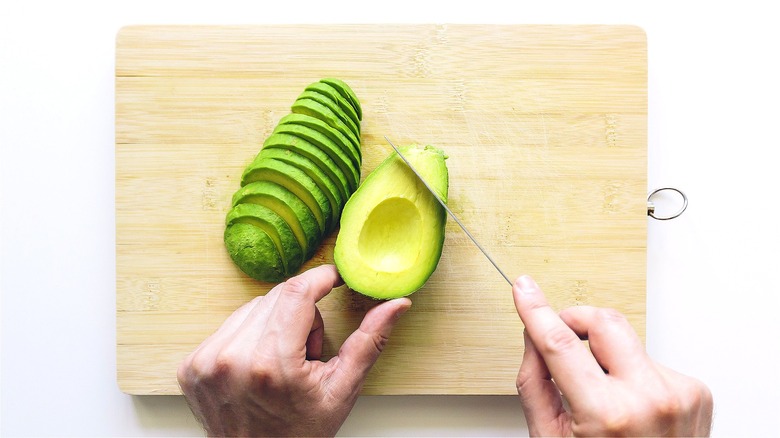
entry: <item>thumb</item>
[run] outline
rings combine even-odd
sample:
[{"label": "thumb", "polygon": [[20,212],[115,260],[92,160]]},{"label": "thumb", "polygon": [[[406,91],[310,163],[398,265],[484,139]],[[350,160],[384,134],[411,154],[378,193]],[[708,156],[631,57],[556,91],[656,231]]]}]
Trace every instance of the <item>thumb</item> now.
[{"label": "thumb", "polygon": [[349,394],[357,395],[367,375],[379,357],[389,339],[392,330],[401,315],[411,307],[411,301],[407,298],[399,298],[379,304],[368,311],[357,330],[346,339],[339,351],[336,364],[336,371],[333,375],[338,381],[333,383]]}]

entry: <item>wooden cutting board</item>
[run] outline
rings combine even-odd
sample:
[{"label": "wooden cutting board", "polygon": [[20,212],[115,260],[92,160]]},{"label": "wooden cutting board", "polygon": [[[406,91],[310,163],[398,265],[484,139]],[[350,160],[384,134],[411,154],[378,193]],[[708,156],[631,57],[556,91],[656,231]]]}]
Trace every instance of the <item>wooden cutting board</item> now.
[{"label": "wooden cutting board", "polygon": [[[645,329],[647,146],[647,74],[645,33],[632,26],[358,25],[248,27],[127,27],[118,34],[116,65],[116,225],[117,379],[122,391],[133,394],[179,394],[175,373],[178,363],[240,305],[273,286],[248,279],[232,264],[222,244],[223,221],[244,166],[257,154],[263,142],[306,85],[328,75],[348,81],[363,104],[363,176],[367,175],[391,150],[382,138],[385,134],[398,143],[432,144],[447,151],[450,177],[450,206],[512,278],[528,272],[540,283],[555,308],[586,304],[613,307],[625,313],[643,338]],[[440,266],[424,288],[412,296],[413,307],[402,319],[365,385],[364,394],[513,394],[523,350],[522,324],[516,314],[509,287],[454,222],[449,221]],[[319,303],[326,326],[326,358],[333,355],[373,302],[341,286]],[[334,233],[305,268],[332,262]]]}]

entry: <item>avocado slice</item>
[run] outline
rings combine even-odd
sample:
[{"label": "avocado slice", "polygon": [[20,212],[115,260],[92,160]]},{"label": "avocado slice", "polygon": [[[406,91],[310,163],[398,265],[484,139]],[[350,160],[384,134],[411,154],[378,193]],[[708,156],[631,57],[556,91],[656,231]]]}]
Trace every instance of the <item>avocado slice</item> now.
[{"label": "avocado slice", "polygon": [[337,183],[340,193],[345,200],[354,190],[351,189],[351,184],[346,175],[331,157],[319,147],[293,134],[288,134],[286,129],[280,129],[284,132],[276,132],[267,139],[263,146],[263,150],[270,149],[275,149],[290,150],[306,157],[315,163],[321,170],[327,174],[330,179]]},{"label": "avocado slice", "polygon": [[360,149],[360,140],[330,109],[314,100],[305,98],[299,99],[294,102],[291,108],[293,113],[302,114],[306,114],[321,120],[337,130],[349,139],[355,149]]},{"label": "avocado slice", "polygon": [[337,103],[340,110],[349,117],[352,122],[356,125],[359,133],[361,128],[360,123],[360,119],[351,103],[346,100],[339,92],[339,91],[329,84],[322,82],[315,82],[306,87],[305,91],[313,91],[325,95],[333,101]]},{"label": "avocado slice", "polygon": [[327,107],[332,113],[336,115],[341,122],[346,125],[358,139],[360,136],[360,128],[345,112],[338,103],[325,94],[307,89],[299,95],[298,99],[311,99]]},{"label": "avocado slice", "polygon": [[283,186],[301,199],[313,213],[322,234],[332,229],[332,212],[328,198],[310,177],[294,166],[271,158],[264,158],[260,155],[246,168],[242,176],[242,187],[256,181],[269,181]]},{"label": "avocado slice", "polygon": [[323,166],[331,167],[332,163],[339,167],[333,171],[333,177],[337,178],[347,186],[350,194],[355,191],[360,179],[359,165],[326,136],[309,127],[295,124],[280,123],[270,137],[266,141],[263,147],[283,147],[286,143],[289,147],[299,149],[301,153],[314,158],[314,154],[321,158],[323,152],[327,155],[320,160]]},{"label": "avocado slice", "polygon": [[339,220],[342,208],[347,199],[342,196],[337,183],[332,180],[311,160],[291,150],[285,149],[265,148],[260,153],[261,159],[274,159],[288,164],[297,168],[311,178],[324,194],[328,200],[332,214],[332,223],[335,227]]},{"label": "avocado slice", "polygon": [[313,214],[303,201],[285,188],[275,183],[267,181],[255,181],[239,189],[233,196],[232,206],[248,203],[262,205],[273,210],[285,220],[295,236],[307,260],[311,258],[319,245],[321,237],[318,225]]},{"label": "avocado slice", "polygon": [[[390,299],[408,295],[422,287],[434,271],[441,257],[445,234],[446,212],[424,185],[398,155],[392,152],[366,179],[345,205],[334,251],[334,260],[339,271],[346,284],[355,291],[376,299]],[[432,146],[422,147],[412,145],[400,147],[401,152],[446,203],[448,192],[448,172],[445,162],[446,156],[442,151]]]},{"label": "avocado slice", "polygon": [[330,85],[339,91],[343,97],[349,101],[352,105],[356,112],[359,120],[362,120],[362,109],[359,100],[354,92],[349,85],[344,82],[344,81],[337,78],[324,78],[319,81]]},{"label": "avocado slice", "polygon": [[353,161],[357,162],[358,174],[362,161],[362,150],[358,147],[356,148],[352,142],[340,132],[323,121],[315,117],[305,114],[300,114],[292,113],[285,116],[279,121],[279,125],[285,124],[290,125],[301,125],[313,129],[331,139],[344,153],[348,154]]},{"label": "avocado slice", "polygon": [[277,282],[285,279],[285,268],[277,247],[265,231],[251,224],[238,222],[226,227],[224,234],[224,241],[230,257],[239,268],[250,277],[263,281],[272,282]]},{"label": "avocado slice", "polygon": [[273,210],[259,204],[238,204],[229,211],[226,217],[226,226],[230,226],[239,223],[252,225],[264,231],[272,240],[282,260],[285,275],[290,276],[296,274],[303,262],[303,254],[302,249],[286,221]]}]

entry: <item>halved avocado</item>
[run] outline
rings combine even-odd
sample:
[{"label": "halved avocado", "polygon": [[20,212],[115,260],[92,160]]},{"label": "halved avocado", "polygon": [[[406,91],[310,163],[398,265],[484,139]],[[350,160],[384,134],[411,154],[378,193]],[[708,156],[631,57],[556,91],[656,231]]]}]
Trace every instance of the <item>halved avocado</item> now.
[{"label": "halved avocado", "polygon": [[313,213],[322,234],[332,229],[332,212],[328,198],[311,178],[296,167],[274,159],[258,157],[247,167],[242,176],[241,186],[245,186],[255,181],[269,181],[283,186],[300,198]]},{"label": "halved avocado", "polygon": [[315,82],[306,87],[305,91],[313,91],[325,95],[338,104],[338,106],[352,121],[357,126],[359,134],[361,128],[360,124],[360,120],[355,109],[350,102],[347,101],[339,92],[335,87],[323,82]]},{"label": "halved avocado", "polygon": [[275,244],[265,231],[251,224],[243,223],[235,223],[226,227],[224,234],[224,241],[228,252],[231,258],[240,269],[249,276],[262,281],[273,282],[281,281],[286,277],[284,264]]},{"label": "halved avocado", "polygon": [[264,159],[274,159],[296,167],[312,179],[328,199],[333,217],[332,222],[334,226],[338,223],[342,208],[347,199],[342,196],[337,182],[332,180],[311,160],[306,157],[288,149],[264,148],[259,155]]},{"label": "halved avocado", "polygon": [[332,127],[325,122],[315,117],[305,114],[292,113],[285,116],[279,121],[279,125],[286,124],[302,125],[313,129],[331,139],[345,153],[349,155],[352,160],[358,164],[357,168],[359,169],[362,162],[362,152],[360,148],[355,146],[352,142],[338,130]]},{"label": "halved avocado", "polygon": [[332,86],[338,90],[342,95],[346,99],[351,103],[356,112],[358,116],[359,120],[362,120],[362,109],[359,100],[354,92],[349,85],[344,82],[344,81],[337,78],[324,78],[319,81]]},{"label": "halved avocado", "polygon": [[267,181],[256,181],[243,187],[236,192],[233,197],[232,205],[245,204],[256,204],[265,206],[273,210],[286,221],[299,243],[306,259],[312,258],[321,240],[319,228],[314,215],[304,202],[287,189],[275,183]]},{"label": "halved avocado", "polygon": [[226,225],[230,226],[239,223],[252,225],[264,231],[274,243],[285,267],[285,275],[290,276],[296,274],[303,262],[303,252],[291,229],[285,220],[273,210],[264,206],[256,204],[238,204],[229,211],[226,217]]},{"label": "halved avocado", "polygon": [[360,165],[354,161],[326,136],[309,127],[295,124],[280,123],[266,142],[263,147],[284,147],[285,143],[290,147],[300,149],[302,153],[308,156],[313,154],[308,151],[313,151],[318,154],[317,159],[323,151],[329,159],[319,159],[325,166],[330,166],[331,162],[338,167],[338,171],[334,173],[334,177],[342,176],[338,180],[343,180],[350,194],[355,190],[360,180]]},{"label": "halved avocado", "polygon": [[358,139],[360,136],[360,128],[353,119],[348,116],[338,103],[325,94],[307,89],[298,96],[298,99],[311,99],[327,107],[332,113],[336,115],[341,122],[346,125]]},{"label": "halved avocado", "polygon": [[360,149],[360,140],[330,109],[316,101],[304,98],[295,101],[291,108],[293,113],[306,114],[319,119],[323,121],[340,132],[350,140],[354,148]]},{"label": "halved avocado", "polygon": [[[377,299],[391,299],[411,294],[423,286],[434,271],[440,259],[445,235],[446,212],[425,186],[397,154],[391,153],[368,177],[348,201],[342,214],[340,230],[335,244],[334,259],[337,267],[346,284],[353,290]],[[445,162],[446,157],[442,151],[431,146],[420,147],[413,145],[400,148],[401,152],[446,203],[448,192],[448,172]]]}]

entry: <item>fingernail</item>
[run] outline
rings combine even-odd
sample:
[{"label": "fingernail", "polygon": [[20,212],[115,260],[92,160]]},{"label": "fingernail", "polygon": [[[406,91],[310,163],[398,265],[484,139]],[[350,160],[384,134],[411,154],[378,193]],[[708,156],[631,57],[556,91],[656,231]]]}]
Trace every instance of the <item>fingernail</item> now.
[{"label": "fingernail", "polygon": [[534,280],[530,276],[526,275],[522,275],[516,280],[515,285],[519,288],[520,292],[526,295],[536,293],[538,290],[538,286]]}]

